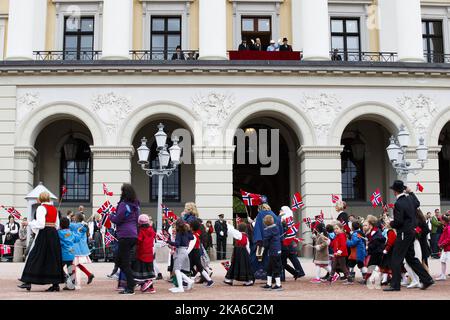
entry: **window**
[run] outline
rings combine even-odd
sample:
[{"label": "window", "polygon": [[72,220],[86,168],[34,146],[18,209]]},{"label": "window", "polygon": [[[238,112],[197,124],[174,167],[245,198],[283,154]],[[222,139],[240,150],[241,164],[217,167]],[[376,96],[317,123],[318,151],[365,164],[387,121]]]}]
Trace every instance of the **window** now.
[{"label": "window", "polygon": [[91,154],[89,145],[82,140],[76,138],[77,146],[77,157],[73,160],[66,160],[64,149],[64,146],[61,151],[61,182],[60,193],[64,184],[67,188],[67,192],[63,198],[65,202],[90,202],[91,168]]},{"label": "window", "polygon": [[445,131],[441,132],[439,141],[439,145],[442,146],[441,150],[438,154],[439,160],[439,170],[440,192],[441,200],[446,201],[450,201],[450,131],[447,124]]},{"label": "window", "polygon": [[241,20],[242,39],[246,38],[249,45],[251,43],[251,39],[256,40],[256,38],[260,38],[262,45],[262,49],[265,50],[270,42],[272,32],[271,17],[261,17],[247,16],[243,16]]},{"label": "window", "polygon": [[63,46],[64,54],[64,60],[91,60],[95,57],[93,51],[94,45],[94,17],[84,17],[78,18],[65,17],[64,24],[64,42]]},{"label": "window", "polygon": [[341,52],[343,52],[343,60],[347,61],[351,61],[360,60],[360,44],[361,40],[360,31],[360,24],[359,19],[355,18],[331,18],[331,46],[333,50],[337,49]]},{"label": "window", "polygon": [[344,142],[344,149],[341,154],[342,190],[342,194],[343,200],[356,200],[365,201],[365,159],[356,160],[353,154],[352,147],[352,139],[346,139]]},{"label": "window", "polygon": [[[181,175],[180,166],[178,166],[176,170],[168,177],[165,176],[163,182],[163,201],[170,201],[177,202],[181,201],[180,183],[181,179],[180,180]],[[156,176],[150,179],[150,201],[158,201],[158,177]],[[159,166],[159,160],[155,159],[151,163],[153,169]]]},{"label": "window", "polygon": [[171,55],[174,53],[177,46],[181,45],[181,17],[152,17],[151,22],[151,55],[152,59],[157,60],[165,60],[170,59]]},{"label": "window", "polygon": [[428,62],[439,63],[444,63],[444,58],[443,56],[444,52],[443,38],[442,27],[442,21],[424,20],[422,22],[423,43],[424,51],[425,56]]}]

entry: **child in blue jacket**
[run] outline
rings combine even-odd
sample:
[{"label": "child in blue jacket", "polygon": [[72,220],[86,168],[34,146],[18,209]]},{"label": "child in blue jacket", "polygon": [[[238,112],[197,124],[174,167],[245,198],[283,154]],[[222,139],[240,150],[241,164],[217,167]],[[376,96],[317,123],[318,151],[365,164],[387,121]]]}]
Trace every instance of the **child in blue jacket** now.
[{"label": "child in blue jacket", "polygon": [[355,278],[355,274],[354,269],[357,265],[361,272],[364,280],[367,272],[367,269],[364,264],[366,256],[366,237],[364,233],[361,229],[361,224],[358,222],[352,222],[352,228],[351,239],[347,241],[347,245],[350,249],[350,255],[348,260],[348,264],[350,275],[346,283],[344,284],[353,284]]},{"label": "child in blue jacket", "polygon": [[62,290],[75,290],[75,282],[73,261],[75,258],[74,251],[74,245],[80,241],[80,237],[78,232],[74,232],[69,229],[70,224],[70,220],[64,216],[60,221],[60,230],[58,230],[58,235],[60,240],[60,244],[62,253],[62,258],[63,266],[66,266],[68,274],[67,275],[66,285]]},{"label": "child in blue jacket", "polygon": [[76,267],[75,271],[76,281],[76,289],[81,289],[80,284],[80,274],[77,269],[80,269],[84,273],[85,273],[88,278],[87,284],[89,284],[94,280],[94,275],[83,265],[92,263],[89,257],[91,253],[88,246],[87,237],[88,227],[84,220],[84,214],[78,212],[75,216],[75,222],[70,223],[70,230],[79,235],[80,239],[81,240],[74,245],[74,252],[75,258],[73,263]]},{"label": "child in blue jacket", "polygon": [[[266,215],[263,220],[265,227],[263,232],[264,240],[264,247],[266,251],[268,251],[269,258],[269,262],[267,270],[267,281],[266,285],[261,288],[267,290],[282,291],[281,280],[282,265],[281,254],[281,237],[279,229],[277,225],[275,224],[274,219],[271,215]],[[275,286],[272,287],[272,278],[275,278]]]}]

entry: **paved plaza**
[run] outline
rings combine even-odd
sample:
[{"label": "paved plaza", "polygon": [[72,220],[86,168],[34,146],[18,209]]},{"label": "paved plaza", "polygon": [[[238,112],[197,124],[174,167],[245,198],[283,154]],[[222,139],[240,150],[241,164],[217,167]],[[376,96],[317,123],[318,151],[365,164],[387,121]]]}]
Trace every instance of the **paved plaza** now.
[{"label": "paved plaza", "polygon": [[[53,299],[72,300],[91,300],[95,299],[108,300],[122,299],[135,300],[225,300],[311,300],[315,299],[326,300],[356,299],[373,300],[389,300],[396,299],[407,300],[430,299],[450,299],[450,280],[437,283],[428,290],[424,291],[417,289],[404,289],[400,292],[392,293],[386,293],[378,289],[369,289],[365,286],[356,283],[350,286],[337,282],[333,285],[325,284],[311,284],[309,281],[314,273],[314,267],[312,261],[308,259],[302,259],[301,261],[307,275],[306,277],[295,281],[290,277],[283,285],[284,291],[280,292],[268,292],[261,289],[259,280],[254,287],[243,287],[239,285],[231,287],[222,283],[226,270],[217,262],[213,262],[213,280],[217,283],[211,288],[205,288],[201,285],[196,285],[192,291],[181,294],[172,294],[167,290],[172,286],[165,280],[157,281],[155,285],[156,294],[142,294],[136,290],[136,295],[123,297],[115,291],[116,281],[109,280],[105,275],[111,271],[113,265],[109,263],[95,263],[87,266],[95,275],[95,279],[91,285],[85,285],[86,278],[82,278],[84,283],[81,290],[74,292],[62,291],[58,293],[50,293],[42,292],[49,286],[34,286],[31,292],[22,291],[16,287],[23,268],[23,263],[0,263],[0,299],[5,300],[15,299],[24,300],[49,300]],[[431,260],[431,266],[433,277],[440,269],[440,264],[438,260]],[[166,265],[161,265],[161,270],[166,270]]]}]

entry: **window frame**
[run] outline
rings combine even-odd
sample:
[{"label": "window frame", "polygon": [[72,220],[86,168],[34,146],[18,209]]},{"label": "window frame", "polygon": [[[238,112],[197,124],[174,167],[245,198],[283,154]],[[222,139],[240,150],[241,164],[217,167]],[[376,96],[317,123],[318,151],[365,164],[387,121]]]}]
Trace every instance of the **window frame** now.
[{"label": "window frame", "polygon": [[[362,54],[362,38],[361,21],[361,17],[353,17],[331,16],[330,19],[330,44],[331,50],[334,50],[333,43],[333,37],[343,37],[343,43],[344,47],[343,49],[344,61],[348,61],[349,55],[348,57],[349,50],[348,52],[347,37],[358,37],[358,47],[359,47],[358,51],[350,51],[350,53],[355,53]],[[347,21],[357,21],[358,31],[357,33],[353,32],[347,32]],[[338,20],[343,22],[343,32],[333,32],[332,25],[333,21],[338,21]],[[361,60],[361,56],[359,59]]]},{"label": "window frame", "polygon": [[[76,60],[82,60],[81,52],[86,51],[95,51],[95,33],[96,29],[95,22],[95,16],[91,15],[80,16],[79,29],[76,31],[67,31],[67,21],[70,17],[65,15],[64,19],[63,42],[63,59],[66,60],[66,36],[76,36],[77,38]],[[92,36],[92,50],[81,50],[81,42],[82,36]],[[81,31],[82,21],[86,19],[92,19],[93,25],[92,31]]]},{"label": "window frame", "polygon": [[[351,149],[351,143],[353,139],[345,139],[343,142],[344,148],[341,154],[341,184],[342,200],[349,202],[365,202],[367,197],[366,196],[366,169],[365,158],[358,161],[353,158],[353,153]],[[351,161],[356,169],[356,176],[358,176],[358,170],[360,170],[359,174],[362,178],[357,187],[354,183],[351,187],[353,191],[352,198],[345,197],[348,193],[343,191],[349,187],[344,188],[344,181],[343,177],[348,167],[348,161]],[[348,153],[350,156],[346,158],[343,158],[347,155],[344,153]],[[350,151],[345,150],[350,150]]]},{"label": "window frame", "polygon": [[[444,25],[442,21],[443,20],[436,19],[432,19],[422,18],[422,24],[425,23],[426,25],[426,32],[424,35],[422,27],[422,39],[426,40],[426,49],[424,46],[424,55],[426,56],[427,62],[432,63],[430,62],[437,63],[443,63],[444,58],[439,58],[439,61],[435,61],[437,57],[434,56],[435,52],[430,50],[430,44],[432,39],[439,39],[441,40],[442,48],[442,52],[441,52],[437,54],[444,55],[445,51],[444,32]],[[430,32],[430,23],[439,23],[440,25],[440,31],[441,35],[439,36],[431,35]]]},{"label": "window frame", "polygon": [[[179,45],[183,46],[182,45],[183,33],[183,17],[180,15],[152,15],[150,18],[150,53],[153,58],[153,35],[163,35],[164,39],[163,60],[168,60],[170,59],[169,55],[174,53],[175,51],[169,53],[168,48],[168,35],[179,35],[180,41]],[[164,19],[164,31],[153,31],[153,19]],[[168,31],[168,23],[169,19],[178,19],[180,28],[179,31]]]}]

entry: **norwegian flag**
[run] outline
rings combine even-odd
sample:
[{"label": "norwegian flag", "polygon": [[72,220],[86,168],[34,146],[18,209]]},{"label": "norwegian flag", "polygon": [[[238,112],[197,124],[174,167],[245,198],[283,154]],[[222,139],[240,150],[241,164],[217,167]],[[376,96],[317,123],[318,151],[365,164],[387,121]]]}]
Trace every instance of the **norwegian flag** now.
[{"label": "norwegian flag", "polygon": [[112,205],[109,200],[108,200],[104,202],[104,203],[96,212],[102,215],[102,218],[101,225],[108,229],[111,228],[110,214],[116,212],[116,208],[112,206]]},{"label": "norwegian flag", "polygon": [[161,204],[162,209],[163,213],[163,220],[167,220],[170,226],[171,225],[178,219],[178,216],[168,207],[163,204]]},{"label": "norwegian flag", "polygon": [[238,225],[244,222],[242,218],[238,216],[236,218],[236,225]]},{"label": "norwegian flag", "polygon": [[315,221],[319,223],[323,223],[324,221],[324,214],[322,210],[321,210],[320,214],[316,216],[315,217]]},{"label": "norwegian flag", "polygon": [[164,242],[167,242],[169,239],[168,235],[165,235],[165,234],[161,232],[156,234],[156,239]]},{"label": "norwegian flag", "polygon": [[372,204],[373,208],[375,208],[382,203],[382,198],[378,187],[375,192],[372,195],[370,199]]},{"label": "norwegian flag", "polygon": [[286,218],[285,221],[287,226],[290,227],[294,225],[294,221],[293,216],[290,216]]},{"label": "norwegian flag", "polygon": [[311,222],[312,224],[311,218],[307,217],[308,218],[304,218],[303,221],[308,227],[309,228],[311,228]]},{"label": "norwegian flag", "polygon": [[109,196],[113,196],[113,192],[110,192],[107,187],[105,183],[103,183],[103,191],[104,195]]},{"label": "norwegian flag", "polygon": [[298,209],[300,209],[305,206],[303,202],[302,198],[299,192],[298,192],[294,194],[292,201],[292,210],[295,211]]},{"label": "norwegian flag", "polygon": [[284,236],[285,240],[289,239],[293,239],[296,238],[300,225],[300,223],[297,223],[289,227]]},{"label": "norwegian flag", "polygon": [[0,245],[0,254],[5,255],[11,254],[12,252],[11,246],[7,245],[2,245],[4,244]]},{"label": "norwegian flag", "polygon": [[19,220],[21,219],[21,214],[13,207],[6,207],[2,205],[1,207],[6,210],[8,214],[14,217],[14,219]]},{"label": "norwegian flag", "polygon": [[118,240],[111,234],[111,233],[107,231],[105,234],[104,240],[106,248],[107,247],[113,242]]},{"label": "norwegian flag", "polygon": [[333,204],[336,204],[340,199],[339,195],[332,194],[331,196],[331,200]]},{"label": "norwegian flag", "polygon": [[67,185],[63,185],[61,189],[61,198],[62,198],[67,194],[68,190],[66,186]]},{"label": "norwegian flag", "polygon": [[241,192],[242,199],[244,203],[244,205],[249,206],[256,206],[261,204],[262,202],[261,195],[257,194],[253,194],[243,190],[240,190]]},{"label": "norwegian flag", "polygon": [[229,260],[221,262],[222,265],[225,269],[227,271],[229,270],[231,266],[231,262]]},{"label": "norwegian flag", "polygon": [[392,203],[388,204],[383,204],[383,212],[388,212],[389,209],[394,208],[394,204],[390,204]]},{"label": "norwegian flag", "polygon": [[416,191],[423,192],[424,188],[420,183],[419,181],[416,186]]}]

